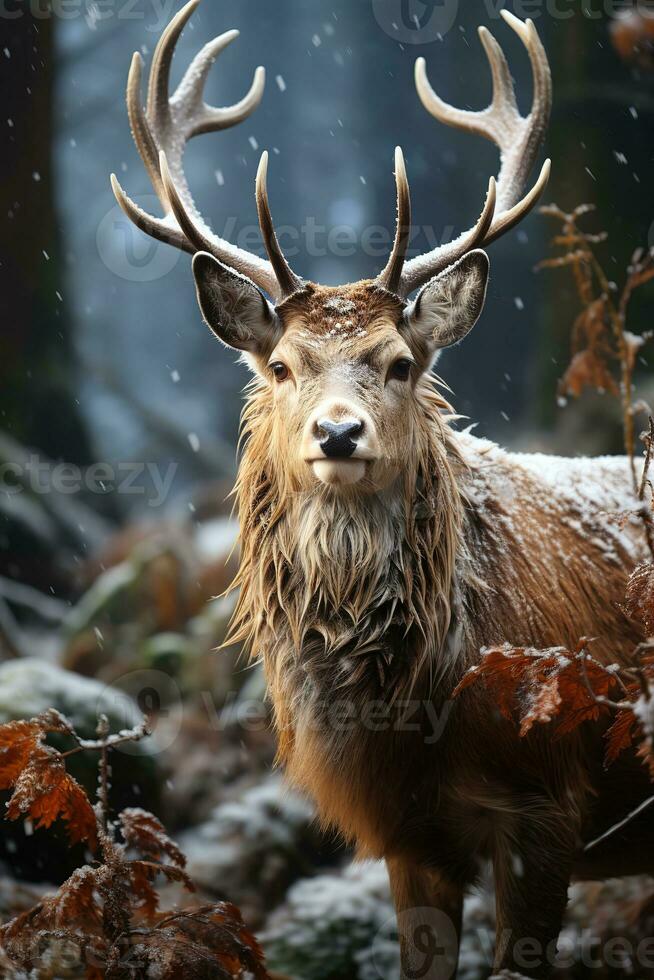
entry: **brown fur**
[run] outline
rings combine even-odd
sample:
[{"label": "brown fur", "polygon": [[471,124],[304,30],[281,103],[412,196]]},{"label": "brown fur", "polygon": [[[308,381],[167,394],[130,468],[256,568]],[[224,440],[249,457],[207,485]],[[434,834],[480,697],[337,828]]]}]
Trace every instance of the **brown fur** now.
[{"label": "brown fur", "polygon": [[[322,821],[356,845],[359,855],[387,858],[398,909],[441,908],[458,924],[462,892],[475,880],[484,859],[495,863],[499,929],[549,942],[559,930],[570,873],[594,874],[594,866],[582,857],[581,842],[604,830],[645,795],[646,772],[630,757],[608,775],[602,773],[600,732],[589,727],[557,744],[545,728],[520,741],[513,727],[500,718],[480,686],[451,704],[452,689],[485,645],[506,641],[542,648],[575,643],[581,635],[599,636],[594,653],[608,661],[626,658],[641,635],[618,609],[628,575],[644,546],[637,525],[621,530],[614,518],[631,505],[626,460],[560,461],[511,454],[452,428],[453,414],[428,375],[415,377],[399,411],[385,413],[383,397],[354,377],[354,392],[378,422],[389,468],[380,483],[336,492],[307,478],[307,465],[293,453],[301,422],[324,392],[314,390],[337,357],[363,364],[397,334],[401,306],[368,283],[340,290],[312,287],[280,308],[284,329],[278,350],[308,377],[278,395],[262,371],[253,383],[244,415],[244,447],[237,488],[243,558],[236,581],[240,591],[231,640],[245,642],[254,657],[263,657],[279,736],[279,757],[290,779],[315,798]],[[611,844],[595,853],[600,874],[629,871],[628,847]],[[412,711],[404,726],[370,725],[370,706],[380,703],[394,719]],[[497,952],[497,966],[516,966],[512,943]],[[638,841],[643,825],[636,823],[628,837]],[[405,934],[405,970],[413,962]],[[434,719],[445,722],[436,738]],[[435,965],[428,978],[444,976]]]}]

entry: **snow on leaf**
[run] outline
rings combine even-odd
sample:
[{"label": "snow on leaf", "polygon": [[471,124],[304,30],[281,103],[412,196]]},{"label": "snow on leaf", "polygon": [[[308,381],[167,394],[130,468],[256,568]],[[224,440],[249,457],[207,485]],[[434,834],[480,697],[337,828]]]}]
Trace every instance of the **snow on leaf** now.
[{"label": "snow on leaf", "polygon": [[255,980],[269,980],[269,975],[264,967],[262,951],[254,938],[247,930],[237,909],[227,902],[190,910],[166,917],[153,929],[138,937],[138,941],[130,951],[130,962],[138,962],[145,976],[156,976],[162,980],[205,980],[210,977],[220,980],[242,980],[245,976]]},{"label": "snow on leaf", "polygon": [[596,700],[597,696],[606,697],[615,682],[615,675],[584,652],[587,640],[580,640],[576,650],[571,652],[563,648],[552,648],[545,650],[512,647],[508,645],[482,650],[482,661],[466,674],[454,692],[455,697],[474,683],[483,682],[504,719],[520,721],[520,737],[525,736],[536,723],[544,724],[557,720],[556,735],[562,736],[572,731],[585,721],[598,719],[602,707]]},{"label": "snow on leaf", "polygon": [[76,780],[66,772],[64,760],[61,754],[47,746],[41,746],[16,780],[13,794],[7,806],[7,816],[10,820],[28,816],[38,828],[47,828],[58,819],[66,821],[71,844],[86,842],[93,851],[97,845],[97,830],[95,814],[86,793]]},{"label": "snow on leaf", "polygon": [[35,720],[31,721],[20,720],[0,725],[0,789],[7,789],[13,786],[42,742],[43,734],[39,725]]},{"label": "snow on leaf", "polygon": [[72,734],[73,730],[69,721],[55,709],[49,709],[31,720],[17,720],[0,725],[0,789],[7,789],[13,786],[22,772],[26,768],[34,754],[39,752],[46,733]]},{"label": "snow on leaf", "polygon": [[139,852],[143,855],[159,859],[165,856],[177,867],[182,868],[186,867],[186,858],[178,846],[168,836],[161,822],[152,814],[140,808],[127,808],[122,811],[119,817],[119,822],[122,834],[126,844]]},{"label": "snow on leaf", "polygon": [[644,561],[639,564],[631,575],[627,587],[623,608],[626,614],[643,625],[648,635],[654,636],[654,564],[650,561]]}]

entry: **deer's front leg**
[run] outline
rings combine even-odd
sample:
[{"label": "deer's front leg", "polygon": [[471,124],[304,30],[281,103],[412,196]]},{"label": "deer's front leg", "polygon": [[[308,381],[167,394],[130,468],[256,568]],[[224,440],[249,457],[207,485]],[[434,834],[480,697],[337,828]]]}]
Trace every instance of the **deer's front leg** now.
[{"label": "deer's front leg", "polygon": [[551,803],[549,808],[543,807],[521,816],[510,832],[500,837],[493,860],[497,912],[495,970],[508,969],[538,980],[549,976],[556,956],[556,944],[567,902],[567,895],[577,841],[572,821],[558,810],[552,812]]},{"label": "deer's front leg", "polygon": [[391,887],[396,908],[401,951],[401,980],[450,980],[455,976],[458,959],[463,901],[463,889],[447,881],[439,873],[399,859],[387,860]]}]

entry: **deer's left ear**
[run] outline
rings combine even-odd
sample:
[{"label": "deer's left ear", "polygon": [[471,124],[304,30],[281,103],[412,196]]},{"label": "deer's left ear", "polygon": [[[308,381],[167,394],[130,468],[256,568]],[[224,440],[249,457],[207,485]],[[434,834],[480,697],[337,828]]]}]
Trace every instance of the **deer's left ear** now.
[{"label": "deer's left ear", "polygon": [[431,359],[436,351],[460,342],[470,331],[477,321],[482,311],[485,301],[489,271],[489,258],[483,250],[474,250],[432,279],[421,291],[405,313],[403,331],[410,346]]}]

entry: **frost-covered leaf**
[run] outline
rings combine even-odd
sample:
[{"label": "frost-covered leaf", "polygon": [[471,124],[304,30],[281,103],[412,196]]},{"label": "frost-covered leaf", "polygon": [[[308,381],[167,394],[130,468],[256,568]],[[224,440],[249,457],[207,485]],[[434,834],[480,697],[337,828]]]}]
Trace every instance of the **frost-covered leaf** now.
[{"label": "frost-covered leaf", "polygon": [[654,563],[650,561],[644,561],[639,564],[631,575],[628,583],[623,607],[626,614],[643,625],[648,635],[654,636]]},{"label": "frost-covered leaf", "polygon": [[152,885],[160,873],[170,881],[182,883],[189,892],[195,892],[195,885],[183,869],[173,866],[147,861],[130,861],[128,867],[128,873],[131,885],[135,898],[134,907],[142,910],[147,917],[152,918],[158,907],[159,896]]},{"label": "frost-covered leaf", "polygon": [[574,652],[561,648],[539,650],[528,648],[516,648],[509,645],[482,650],[481,662],[469,670],[455,690],[454,697],[478,681],[484,683],[503,717],[520,722],[520,737],[525,736],[536,723],[544,724],[556,719],[558,736],[566,735],[585,721],[598,719],[602,708],[596,697],[607,697],[615,681],[615,675],[585,652],[586,640],[581,640]]},{"label": "frost-covered leaf", "polygon": [[[257,942],[247,930],[237,909],[230,904],[223,903],[182,912],[164,918],[155,928],[141,932],[135,938],[129,950],[129,963],[134,976],[156,977],[160,980],[247,980],[270,980],[263,962],[263,954]],[[108,969],[107,980],[113,980],[114,974]],[[115,973],[117,980],[123,974]]]},{"label": "frost-covered leaf", "polygon": [[40,746],[43,736],[41,728],[35,721],[16,721],[0,726],[0,789],[7,789],[12,787],[28,764],[32,756]]},{"label": "frost-covered leaf", "polygon": [[39,751],[46,734],[50,733],[71,734],[72,726],[64,716],[54,709],[49,709],[31,720],[19,720],[0,725],[0,789],[9,789],[14,785],[22,772],[28,765],[33,755]]},{"label": "frost-covered leaf", "polygon": [[170,839],[160,821],[152,814],[140,808],[126,808],[119,814],[119,825],[126,844],[139,852],[143,855],[159,859],[166,857],[176,866],[182,868],[186,867],[186,859],[179,846]]},{"label": "frost-covered leaf", "polygon": [[14,791],[7,808],[7,818],[14,819],[29,817],[37,827],[49,827],[59,818],[66,822],[71,843],[86,842],[93,851],[97,845],[97,831],[95,814],[86,793],[76,780],[66,772],[64,760],[61,754],[47,746],[41,746],[37,752],[32,754],[31,760],[16,781]]}]

